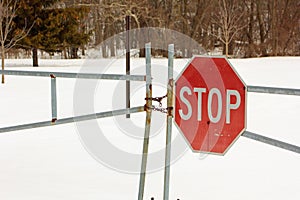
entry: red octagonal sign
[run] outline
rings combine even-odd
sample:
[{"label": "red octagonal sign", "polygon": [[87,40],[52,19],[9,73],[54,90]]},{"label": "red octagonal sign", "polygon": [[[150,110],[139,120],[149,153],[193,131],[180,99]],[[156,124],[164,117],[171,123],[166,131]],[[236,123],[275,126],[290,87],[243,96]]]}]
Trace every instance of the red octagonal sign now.
[{"label": "red octagonal sign", "polygon": [[225,57],[206,57],[196,56],[190,61],[175,82],[176,101],[175,104],[175,123],[190,145],[193,150],[199,152],[206,152],[220,154],[224,154],[232,144],[246,128],[246,86]]}]

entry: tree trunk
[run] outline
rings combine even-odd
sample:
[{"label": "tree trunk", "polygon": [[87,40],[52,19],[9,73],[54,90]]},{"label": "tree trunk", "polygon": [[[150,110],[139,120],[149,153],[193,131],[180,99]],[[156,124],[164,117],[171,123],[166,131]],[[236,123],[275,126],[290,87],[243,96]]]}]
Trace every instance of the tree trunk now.
[{"label": "tree trunk", "polygon": [[38,67],[38,53],[37,48],[33,48],[32,50],[33,56],[33,67]]},{"label": "tree trunk", "polygon": [[229,43],[227,40],[225,43],[225,54],[228,59],[228,57],[229,53],[228,55],[229,51]]},{"label": "tree trunk", "polygon": [[273,1],[271,13],[272,18],[271,21],[271,27],[272,27],[271,31],[272,31],[271,35],[272,39],[271,37],[272,43],[272,52],[273,56],[277,56],[278,54],[278,24],[277,19],[278,21],[277,17],[278,19],[277,12],[277,2],[275,1]]},{"label": "tree trunk", "polygon": [[64,59],[67,59],[67,51],[65,47],[64,47],[63,51],[63,55]]},{"label": "tree trunk", "polygon": [[[2,66],[2,70],[4,70],[4,66],[5,54],[4,48],[2,46],[1,56],[2,60],[1,58],[2,63],[1,61]],[[5,78],[3,73],[2,75],[2,84],[6,83],[5,82]]]},{"label": "tree trunk", "polygon": [[265,39],[265,35],[266,37],[265,33],[266,31],[264,25],[263,17],[262,12],[263,14],[263,9],[261,7],[261,2],[258,0],[256,2],[257,9],[256,7],[257,12],[257,16],[259,28],[260,44],[259,43],[260,47],[260,52],[262,56],[266,56],[267,54],[267,48],[265,42],[266,42]]},{"label": "tree trunk", "polygon": [[139,55],[139,57],[145,57],[145,48],[140,48]]},{"label": "tree trunk", "polygon": [[78,53],[78,48],[76,47],[71,47],[71,59],[77,59],[78,58],[77,51]]},{"label": "tree trunk", "polygon": [[108,57],[107,50],[106,46],[107,47],[106,45],[106,41],[104,41],[101,46],[102,50],[102,56],[103,58],[107,58]]},{"label": "tree trunk", "polygon": [[115,57],[116,55],[115,51],[115,47],[114,40],[115,42],[114,38],[111,38],[110,41],[110,55],[111,57]]},{"label": "tree trunk", "polygon": [[85,46],[83,44],[81,48],[82,50],[82,56],[85,56]]},{"label": "tree trunk", "polygon": [[138,30],[137,34],[139,39],[138,40],[139,44],[138,44],[140,52],[139,50],[139,57],[145,57],[145,45],[148,41],[149,39],[147,33],[146,34],[145,30]]},{"label": "tree trunk", "polygon": [[255,25],[254,18],[254,3],[252,0],[251,2],[249,14],[249,18],[248,29],[247,36],[249,45],[246,48],[245,57],[253,57],[255,55],[254,40],[253,32],[254,28],[254,23]]}]

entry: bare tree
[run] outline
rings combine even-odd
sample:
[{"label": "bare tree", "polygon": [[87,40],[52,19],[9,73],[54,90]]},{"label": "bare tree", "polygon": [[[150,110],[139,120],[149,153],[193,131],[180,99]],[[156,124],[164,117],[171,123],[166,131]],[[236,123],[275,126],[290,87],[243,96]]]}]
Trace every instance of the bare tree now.
[{"label": "bare tree", "polygon": [[244,30],[244,33],[247,37],[245,44],[249,44],[244,46],[245,50],[245,56],[249,57],[258,56],[274,56],[295,55],[299,55],[299,47],[297,51],[297,46],[299,39],[299,27],[300,17],[299,6],[300,6],[299,2],[291,0],[270,0],[266,1],[256,0],[244,0],[245,6],[247,10],[247,14],[244,20],[248,25],[247,29]]},{"label": "bare tree", "polygon": [[299,31],[300,13],[299,9],[300,7],[300,3],[296,1],[286,0],[287,1],[277,0],[273,0],[270,6],[271,8],[270,13],[272,17],[270,22],[271,28],[271,36],[270,40],[271,45],[272,53],[271,55],[275,56],[289,55],[294,51],[292,43],[297,43],[296,33]]},{"label": "bare tree", "polygon": [[[15,22],[12,20],[16,17],[16,13],[18,9],[18,0],[0,0],[0,36],[1,54],[1,58],[2,70],[4,70],[5,60],[5,53],[11,49],[13,47],[22,39],[27,35],[30,29],[27,29],[26,22],[24,28],[22,29],[15,29]],[[5,83],[4,74],[2,74],[2,84],[4,84]]]},{"label": "bare tree", "polygon": [[216,34],[212,31],[211,30],[211,34],[219,39],[225,46],[225,53],[227,57],[229,53],[229,45],[233,40],[236,35],[243,29],[248,25],[242,23],[245,13],[244,8],[241,4],[239,0],[217,0],[217,4],[218,8],[213,14],[212,17],[211,22],[216,25],[218,30]]},{"label": "bare tree", "polygon": [[[93,40],[91,40],[91,45],[98,44],[104,41],[108,38],[123,31],[125,26],[125,16],[131,16],[131,28],[156,27],[172,29],[183,33],[194,39],[204,47],[213,51],[216,47],[223,46],[224,55],[235,55],[239,51],[239,55],[249,57],[275,55],[300,55],[299,42],[300,33],[299,30],[300,15],[299,8],[299,1],[291,0],[180,0],[77,0],[65,0],[61,2],[69,2],[69,5],[86,6],[90,8],[90,13],[86,23],[86,27],[93,32]],[[124,47],[124,37],[116,37],[103,45],[102,56],[115,56],[114,52],[118,49]],[[178,52],[184,52],[188,57],[191,53],[184,50],[190,45],[184,41],[175,41]],[[143,47],[143,40],[138,43],[132,43],[133,48]],[[166,39],[163,45],[169,42],[167,39],[172,39],[165,35]],[[143,56],[142,48],[139,55]],[[148,34],[144,34],[146,39]],[[163,55],[158,52],[157,55]],[[154,40],[152,45],[155,46]]]}]

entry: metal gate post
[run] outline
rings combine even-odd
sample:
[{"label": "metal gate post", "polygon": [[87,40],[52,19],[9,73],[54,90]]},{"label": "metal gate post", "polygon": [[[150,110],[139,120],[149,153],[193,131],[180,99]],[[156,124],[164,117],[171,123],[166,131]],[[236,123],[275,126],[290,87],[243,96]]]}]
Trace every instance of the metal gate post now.
[{"label": "metal gate post", "polygon": [[[130,31],[130,16],[126,16],[125,18],[126,24],[126,75],[130,75]],[[126,81],[126,108],[129,109],[130,107],[130,81]],[[126,118],[130,118],[130,114],[126,114]]]},{"label": "metal gate post", "polygon": [[171,144],[172,128],[173,108],[173,81],[174,83],[173,76],[173,68],[174,48],[174,44],[170,44],[168,47],[168,75],[167,96],[167,119],[166,140],[165,161],[164,183],[164,193],[163,200],[169,200],[169,189],[170,173],[170,169],[171,149]]},{"label": "metal gate post", "polygon": [[151,111],[152,105],[152,99],[151,101],[152,95],[152,91],[151,62],[151,45],[152,44],[148,43],[145,45],[146,53],[146,106],[145,104],[146,118],[145,128],[144,139],[143,148],[142,161],[140,174],[139,191],[138,196],[138,200],[143,200],[145,183],[146,174],[146,170],[148,153],[149,138],[150,132],[151,119],[152,109]]},{"label": "metal gate post", "polygon": [[54,123],[57,119],[57,102],[56,85],[56,77],[52,74],[50,74],[51,80],[51,104],[52,114],[52,118],[51,122]]}]

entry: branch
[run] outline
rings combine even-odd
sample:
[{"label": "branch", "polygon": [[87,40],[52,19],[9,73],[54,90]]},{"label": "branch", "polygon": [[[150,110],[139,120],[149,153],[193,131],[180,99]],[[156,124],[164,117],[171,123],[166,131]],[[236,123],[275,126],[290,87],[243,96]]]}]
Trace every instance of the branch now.
[{"label": "branch", "polygon": [[[0,8],[1,12],[0,17],[0,36],[1,36],[0,40],[1,44],[5,51],[7,51],[13,47],[21,40],[25,38],[29,33],[35,23],[35,21],[27,30],[27,23],[25,20],[25,24],[21,31],[13,34],[13,24],[13,20],[16,16],[16,13],[19,7],[17,5],[17,0],[16,1],[12,0],[0,0]],[[8,40],[8,36],[12,36],[12,38]]]}]

